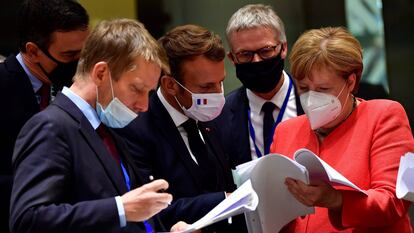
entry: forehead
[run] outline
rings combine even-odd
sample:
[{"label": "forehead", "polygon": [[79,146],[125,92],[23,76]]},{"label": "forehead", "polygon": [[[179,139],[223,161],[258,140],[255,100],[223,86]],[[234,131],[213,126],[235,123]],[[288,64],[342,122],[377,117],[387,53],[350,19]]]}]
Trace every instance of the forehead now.
[{"label": "forehead", "polygon": [[126,78],[123,80],[127,80],[133,82],[133,84],[150,89],[151,89],[155,88],[158,82],[158,80],[161,74],[161,69],[158,65],[153,62],[147,61],[141,57],[139,57],[134,60],[134,68],[124,73],[121,78],[121,80],[124,76]]},{"label": "forehead", "polygon": [[337,73],[332,70],[328,68],[323,67],[319,68],[320,67],[315,67],[310,70],[309,76],[308,74],[304,79],[300,80],[298,80],[298,83],[303,84],[311,84],[319,86],[322,85],[329,85],[339,83],[341,83],[343,78],[337,74]]},{"label": "forehead", "polygon": [[244,50],[256,50],[266,46],[273,45],[276,43],[279,37],[272,28],[264,27],[254,27],[256,28],[251,28],[233,32],[229,38],[230,42],[233,52],[238,52]]},{"label": "forehead", "polygon": [[223,80],[225,76],[224,60],[220,61],[213,61],[209,59],[204,56],[198,56],[193,59],[184,61],[181,66],[181,71],[182,77],[181,77],[184,82],[199,83],[210,83],[219,82]]},{"label": "forehead", "polygon": [[89,31],[90,30],[87,29],[83,30],[77,30],[64,32],[62,31],[56,31],[52,33],[52,39],[49,47],[50,49],[54,49],[58,51],[77,51],[81,50],[85,42],[88,35],[89,35]]}]

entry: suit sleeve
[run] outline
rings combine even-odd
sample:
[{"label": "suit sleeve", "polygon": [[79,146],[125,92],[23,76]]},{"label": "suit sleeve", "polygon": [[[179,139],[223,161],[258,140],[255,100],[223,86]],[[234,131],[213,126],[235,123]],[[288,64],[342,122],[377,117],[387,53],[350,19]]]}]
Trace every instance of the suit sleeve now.
[{"label": "suit sleeve", "polygon": [[30,120],[21,131],[16,144],[13,160],[13,166],[15,175],[11,203],[11,214],[10,227],[12,232],[20,233],[27,232],[35,233],[52,232],[98,232],[119,231],[120,229],[115,198],[85,201],[74,203],[76,191],[72,190],[74,179],[72,175],[74,165],[71,155],[71,145],[67,142],[75,140],[67,137],[61,124],[56,123],[55,116],[48,116],[42,112]]},{"label": "suit sleeve", "polygon": [[[179,221],[185,221],[189,223],[194,222],[203,216],[218,204],[225,198],[224,189],[223,192],[213,192],[191,197],[175,199],[174,196],[171,206],[160,212],[159,217],[166,229],[170,229],[173,225]],[[156,148],[153,147],[160,146],[155,143],[158,140],[150,134],[142,133],[146,129],[139,129],[142,131],[138,131],[136,126],[129,126],[115,132],[122,136],[127,143],[130,152],[140,175],[145,178],[147,182],[149,182],[148,178],[151,174],[157,176],[157,171],[155,171],[153,165],[161,162],[155,160],[153,155],[157,153]]]},{"label": "suit sleeve", "polygon": [[342,227],[356,227],[361,228],[386,226],[394,223],[404,216],[408,210],[409,206],[408,202],[398,199],[395,194],[395,187],[400,157],[407,152],[414,151],[414,146],[413,139],[406,114],[402,106],[396,102],[392,102],[387,108],[381,110],[380,116],[375,125],[370,154],[370,165],[371,187],[368,191],[368,196],[363,195],[359,192],[343,191],[343,206],[341,220]]}]

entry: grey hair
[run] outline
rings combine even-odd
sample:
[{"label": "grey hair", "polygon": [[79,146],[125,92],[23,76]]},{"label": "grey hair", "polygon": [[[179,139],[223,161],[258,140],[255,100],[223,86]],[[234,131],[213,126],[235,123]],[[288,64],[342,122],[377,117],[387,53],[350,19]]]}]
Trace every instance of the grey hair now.
[{"label": "grey hair", "polygon": [[234,13],[231,17],[228,23],[226,30],[226,34],[227,40],[230,45],[230,37],[232,33],[246,29],[250,29],[260,27],[266,27],[272,29],[277,33],[279,33],[279,40],[282,42],[286,42],[286,36],[283,22],[282,21],[272,8],[272,7],[268,5],[258,4],[250,4],[241,8]]}]

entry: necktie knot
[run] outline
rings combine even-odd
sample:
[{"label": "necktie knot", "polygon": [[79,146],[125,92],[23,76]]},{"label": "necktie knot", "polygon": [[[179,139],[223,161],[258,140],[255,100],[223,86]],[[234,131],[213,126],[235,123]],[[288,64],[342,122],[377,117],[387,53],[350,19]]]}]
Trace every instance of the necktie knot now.
[{"label": "necktie knot", "polygon": [[114,140],[112,136],[109,132],[105,125],[101,123],[96,130],[96,131],[102,140],[106,148],[112,157],[119,163],[120,163],[120,157]]},{"label": "necktie knot", "polygon": [[50,98],[50,85],[46,84],[42,84],[42,85],[37,92],[37,93],[40,98],[39,105],[41,110],[45,109],[49,104]]},{"label": "necktie knot", "polygon": [[194,136],[192,135],[197,135],[199,134],[198,127],[196,121],[192,119],[188,119],[187,121],[182,124],[183,127],[187,133],[189,135]]},{"label": "necktie knot", "polygon": [[265,102],[262,107],[262,111],[266,114],[273,114],[273,112],[276,107],[276,105],[271,102]]}]

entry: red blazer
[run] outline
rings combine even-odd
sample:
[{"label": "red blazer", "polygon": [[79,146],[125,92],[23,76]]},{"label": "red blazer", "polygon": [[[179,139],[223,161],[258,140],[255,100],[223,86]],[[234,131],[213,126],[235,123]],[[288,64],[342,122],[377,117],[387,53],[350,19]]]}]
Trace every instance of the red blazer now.
[{"label": "red blazer", "polygon": [[412,232],[408,211],[410,203],[396,198],[395,187],[400,157],[407,152],[414,152],[414,141],[405,111],[399,103],[387,100],[362,101],[350,116],[325,138],[323,142],[319,143],[316,134],[312,131],[305,115],[281,123],[277,128],[274,137],[271,152],[278,153],[291,157],[298,148],[306,148],[311,150],[355,184],[368,192],[368,197],[356,191],[341,191],[343,196],[343,206],[341,212],[334,213],[325,208],[315,207],[315,213],[304,218],[298,218],[285,227],[284,232],[377,232]]}]

